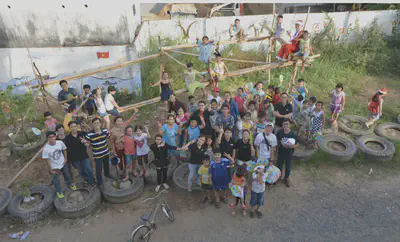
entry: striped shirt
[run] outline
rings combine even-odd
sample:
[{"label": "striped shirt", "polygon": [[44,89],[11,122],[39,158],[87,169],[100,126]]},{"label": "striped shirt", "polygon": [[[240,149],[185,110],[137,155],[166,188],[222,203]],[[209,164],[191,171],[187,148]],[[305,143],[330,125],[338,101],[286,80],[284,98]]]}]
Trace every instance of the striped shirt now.
[{"label": "striped shirt", "polygon": [[108,130],[107,129],[103,129],[102,128],[101,133],[97,133],[93,130],[87,133],[85,137],[85,139],[89,141],[91,145],[93,153],[93,157],[96,159],[99,159],[107,155],[109,155],[109,150],[107,140],[110,136],[110,134]]}]

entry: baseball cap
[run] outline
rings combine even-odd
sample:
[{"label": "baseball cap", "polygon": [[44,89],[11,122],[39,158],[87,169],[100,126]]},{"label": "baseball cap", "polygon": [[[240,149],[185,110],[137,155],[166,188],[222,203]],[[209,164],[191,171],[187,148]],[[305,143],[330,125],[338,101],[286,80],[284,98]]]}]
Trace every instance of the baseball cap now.
[{"label": "baseball cap", "polygon": [[299,25],[302,26],[303,26],[303,21],[302,20],[298,20],[294,23]]},{"label": "baseball cap", "polygon": [[213,87],[213,92],[220,92],[220,88],[215,87],[214,89]]},{"label": "baseball cap", "polygon": [[387,89],[385,88],[380,88],[379,91],[381,94],[387,94]]},{"label": "baseball cap", "polygon": [[56,132],[52,131],[49,131],[46,133],[46,137],[48,137],[52,135],[56,136]]},{"label": "baseball cap", "polygon": [[274,127],[274,124],[272,122],[268,122],[267,121],[266,126],[270,126]]}]

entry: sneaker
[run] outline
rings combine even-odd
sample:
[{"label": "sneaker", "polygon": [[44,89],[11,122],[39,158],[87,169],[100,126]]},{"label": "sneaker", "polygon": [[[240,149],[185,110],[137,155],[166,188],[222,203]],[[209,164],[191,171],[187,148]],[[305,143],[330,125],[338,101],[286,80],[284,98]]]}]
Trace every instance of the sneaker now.
[{"label": "sneaker", "polygon": [[192,187],[190,185],[188,188],[188,192],[192,192]]},{"label": "sneaker", "polygon": [[157,185],[155,189],[155,192],[158,192],[160,190],[161,186],[162,185]]},{"label": "sneaker", "polygon": [[76,186],[73,184],[69,186],[70,189],[74,191],[76,190]]},{"label": "sneaker", "polygon": [[284,180],[285,184],[287,187],[291,187],[292,183],[291,185],[291,182],[289,178],[285,178]]},{"label": "sneaker", "polygon": [[59,199],[63,199],[64,197],[63,193],[57,193],[57,195]]},{"label": "sneaker", "polygon": [[96,186],[96,183],[93,183],[91,184],[92,188],[96,188],[97,184]]},{"label": "sneaker", "polygon": [[165,183],[162,184],[165,189],[168,189],[170,187]]}]

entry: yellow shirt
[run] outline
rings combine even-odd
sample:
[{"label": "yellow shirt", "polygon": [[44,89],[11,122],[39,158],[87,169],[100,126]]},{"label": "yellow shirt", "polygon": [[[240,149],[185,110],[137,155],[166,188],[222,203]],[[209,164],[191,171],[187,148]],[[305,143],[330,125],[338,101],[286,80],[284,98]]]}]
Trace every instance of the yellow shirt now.
[{"label": "yellow shirt", "polygon": [[202,179],[202,184],[210,184],[209,179],[210,178],[209,171],[209,166],[208,168],[203,165],[199,168],[198,172],[199,176],[200,174]]},{"label": "yellow shirt", "polygon": [[[74,118],[73,120],[73,117],[71,113],[67,113],[65,116],[63,124],[66,136],[67,135],[71,132],[71,131],[68,125],[69,122],[75,120]],[[79,132],[80,131],[81,131],[80,125],[79,124],[77,128]]]}]

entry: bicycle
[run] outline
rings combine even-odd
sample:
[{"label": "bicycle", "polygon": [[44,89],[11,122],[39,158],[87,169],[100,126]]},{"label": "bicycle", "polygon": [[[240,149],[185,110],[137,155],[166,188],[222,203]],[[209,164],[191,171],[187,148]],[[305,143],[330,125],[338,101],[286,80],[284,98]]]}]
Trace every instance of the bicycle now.
[{"label": "bicycle", "polygon": [[166,200],[163,197],[159,198],[161,194],[167,191],[166,188],[160,192],[153,198],[148,198],[142,201],[143,203],[149,200],[157,200],[157,204],[154,209],[150,213],[142,215],[140,224],[133,230],[131,237],[131,242],[137,242],[142,241],[146,242],[150,240],[150,236],[156,229],[156,219],[160,207],[164,214],[170,222],[173,222],[175,219],[174,215]]}]

